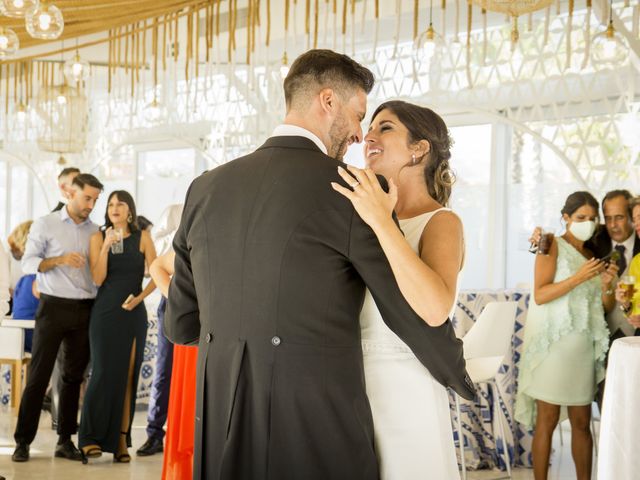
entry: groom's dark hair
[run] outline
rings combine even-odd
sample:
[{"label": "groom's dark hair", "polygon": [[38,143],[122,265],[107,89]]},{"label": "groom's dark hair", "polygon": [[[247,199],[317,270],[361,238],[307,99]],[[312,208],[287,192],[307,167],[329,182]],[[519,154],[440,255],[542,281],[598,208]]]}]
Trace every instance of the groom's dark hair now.
[{"label": "groom's dark hair", "polygon": [[289,72],[284,81],[284,90],[287,109],[296,108],[304,108],[314,94],[325,88],[331,88],[344,99],[349,98],[358,87],[368,94],[372,89],[375,81],[372,72],[346,55],[337,53],[333,51],[324,49],[313,49],[299,56],[293,63]]}]

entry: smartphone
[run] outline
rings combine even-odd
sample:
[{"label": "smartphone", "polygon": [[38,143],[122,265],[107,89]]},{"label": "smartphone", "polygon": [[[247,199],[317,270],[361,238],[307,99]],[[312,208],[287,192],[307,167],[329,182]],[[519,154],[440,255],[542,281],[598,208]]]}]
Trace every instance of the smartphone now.
[{"label": "smartphone", "polygon": [[620,253],[619,251],[614,249],[609,254],[605,256],[600,259],[599,260],[606,263],[607,265],[612,262],[613,262],[617,263],[620,258]]}]

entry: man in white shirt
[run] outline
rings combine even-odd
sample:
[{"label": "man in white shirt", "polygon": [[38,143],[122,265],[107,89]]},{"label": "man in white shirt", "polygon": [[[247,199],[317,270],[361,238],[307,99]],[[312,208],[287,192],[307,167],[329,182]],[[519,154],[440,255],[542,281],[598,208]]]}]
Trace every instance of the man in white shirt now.
[{"label": "man in white shirt", "polygon": [[37,275],[37,281],[40,292],[40,304],[36,314],[31,363],[26,386],[22,397],[14,437],[17,446],[11,459],[15,462],[25,462],[29,460],[29,446],[36,436],[43,399],[59,348],[62,352],[60,394],[60,405],[57,431],[59,436],[54,456],[74,460],[81,460],[82,456],[70,438],[77,430],[79,391],[89,359],[89,343],[88,330],[90,313],[97,290],[90,273],[88,258],[90,238],[99,228],[88,218],[102,190],[102,184],[91,174],[79,174],[73,181],[73,192],[68,204],[58,212],[53,212],[36,220],[31,227],[22,261],[23,271]]}]

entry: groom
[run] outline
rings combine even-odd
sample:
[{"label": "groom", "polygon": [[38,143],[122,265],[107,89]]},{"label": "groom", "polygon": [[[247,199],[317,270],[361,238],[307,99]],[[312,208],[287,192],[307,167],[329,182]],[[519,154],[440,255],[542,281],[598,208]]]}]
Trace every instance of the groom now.
[{"label": "groom", "polygon": [[[330,182],[341,182],[337,169],[349,144],[362,141],[361,123],[365,116],[366,97],[375,83],[371,72],[348,57],[328,50],[312,50],[299,57],[293,64],[284,84],[287,113],[285,120],[259,150],[215,169],[194,180],[187,194],[182,221],[174,240],[175,272],[169,293],[165,332],[177,344],[199,343],[194,464],[194,479],[255,480],[319,479],[373,480],[379,477],[373,442],[373,423],[365,390],[358,318],[367,286],[371,291],[387,325],[407,343],[436,379],[470,399],[475,392],[465,372],[461,348],[444,350],[435,340],[436,329],[428,326],[405,302],[375,235],[354,211],[349,201],[332,190]],[[451,324],[447,321],[438,335],[454,336]]]}]

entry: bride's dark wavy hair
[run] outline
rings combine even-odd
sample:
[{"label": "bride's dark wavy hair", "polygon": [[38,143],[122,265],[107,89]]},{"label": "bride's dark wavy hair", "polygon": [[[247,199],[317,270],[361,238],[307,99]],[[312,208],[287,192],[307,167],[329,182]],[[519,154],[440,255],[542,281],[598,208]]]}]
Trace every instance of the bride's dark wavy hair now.
[{"label": "bride's dark wavy hair", "polygon": [[429,195],[444,207],[448,205],[453,185],[455,181],[455,173],[450,169],[451,148],[453,143],[448,129],[443,119],[431,109],[399,100],[385,102],[376,108],[371,121],[383,110],[390,110],[409,131],[409,146],[423,140],[429,141],[430,151],[418,160],[425,160],[424,177]]}]

